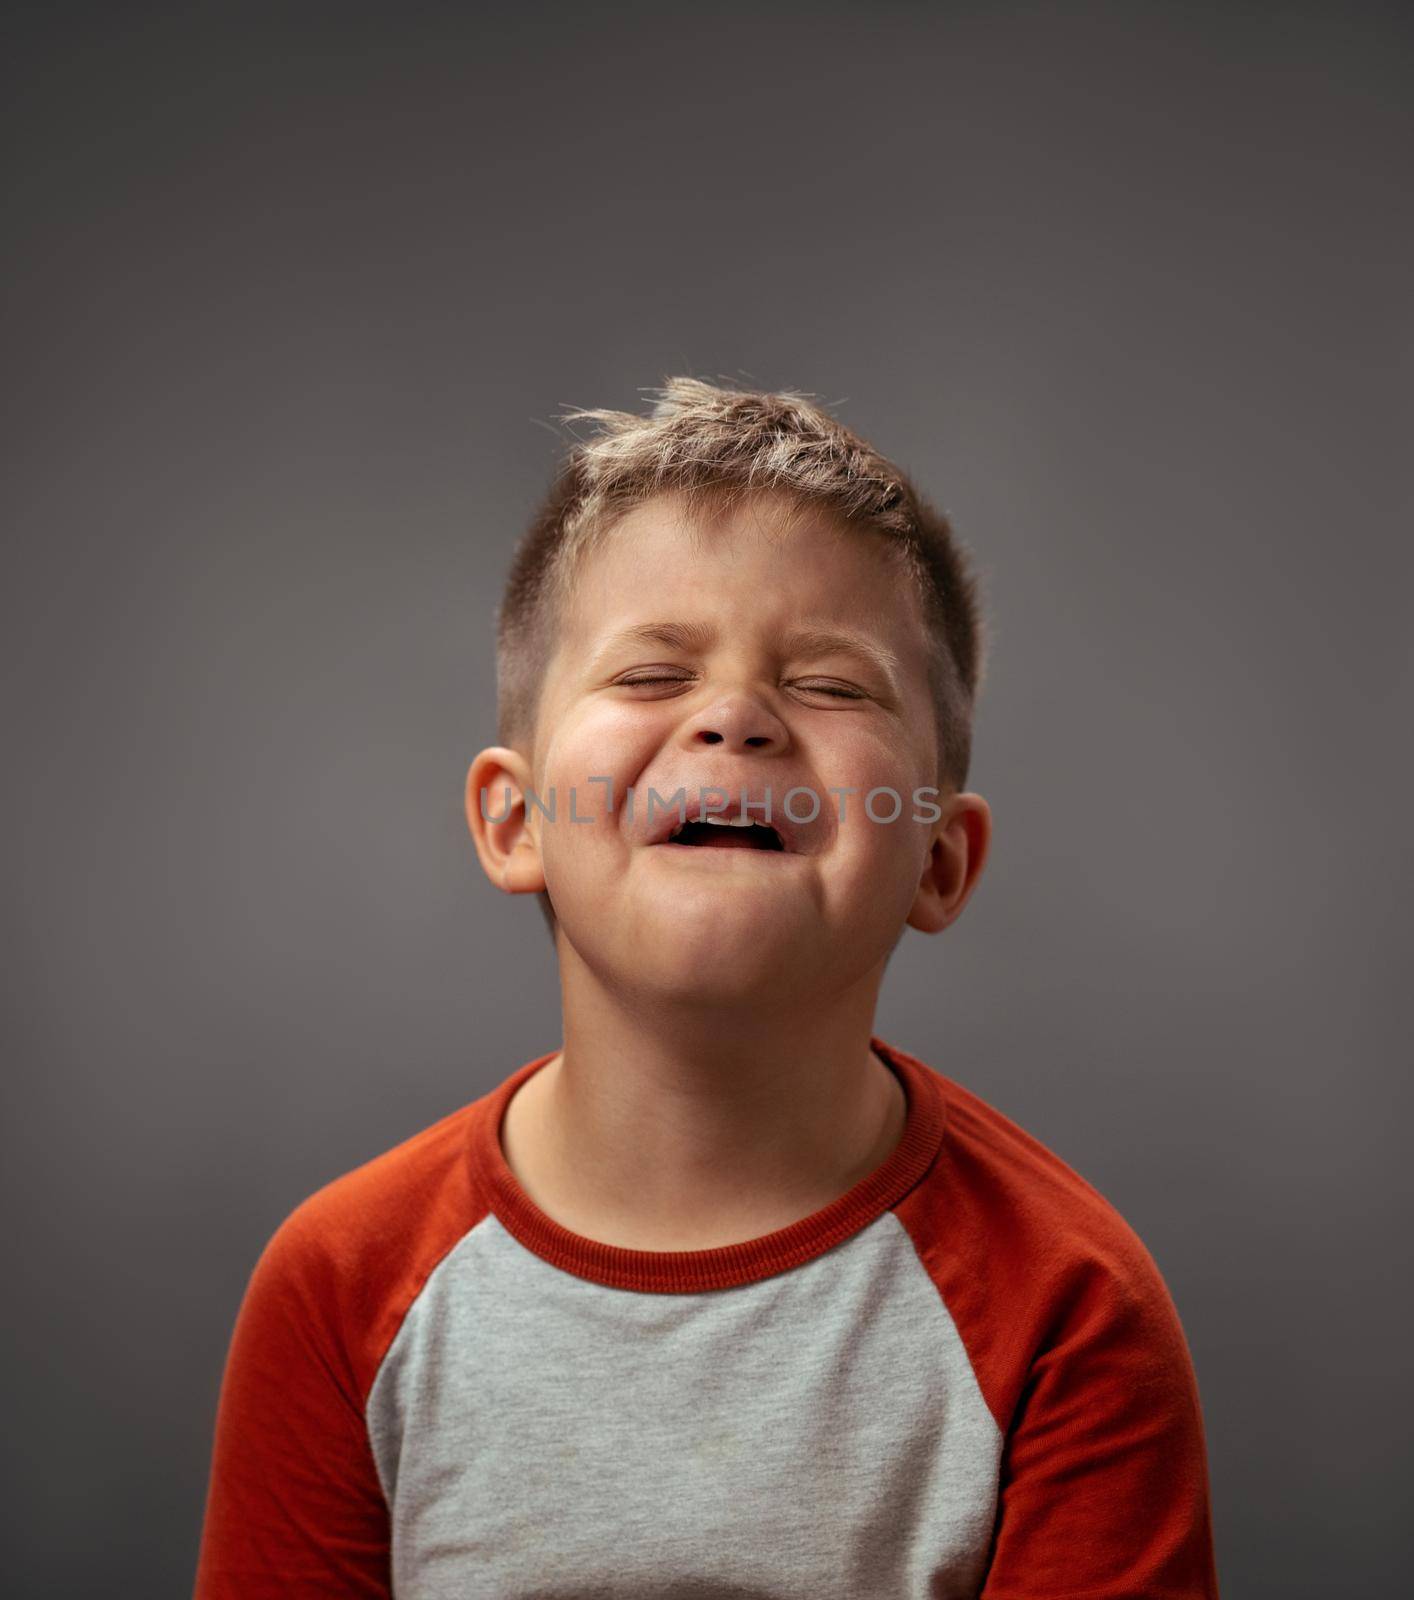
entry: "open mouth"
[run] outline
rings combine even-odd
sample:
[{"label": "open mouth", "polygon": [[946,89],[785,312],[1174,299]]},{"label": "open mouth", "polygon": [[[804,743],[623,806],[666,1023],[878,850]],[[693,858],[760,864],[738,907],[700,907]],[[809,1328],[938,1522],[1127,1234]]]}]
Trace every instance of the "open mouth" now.
[{"label": "open mouth", "polygon": [[784,851],[784,843],[773,826],[756,822],[740,823],[724,819],[717,821],[688,820],[676,827],[664,842],[673,845],[703,848],[729,848],[771,851]]}]

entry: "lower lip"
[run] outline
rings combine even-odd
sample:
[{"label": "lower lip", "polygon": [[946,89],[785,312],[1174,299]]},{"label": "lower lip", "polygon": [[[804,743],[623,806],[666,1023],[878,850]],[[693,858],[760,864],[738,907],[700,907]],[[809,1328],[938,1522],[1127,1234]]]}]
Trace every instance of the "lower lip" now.
[{"label": "lower lip", "polygon": [[795,853],[790,851],[764,850],[749,846],[684,845],[668,841],[652,847],[679,859],[694,858],[704,858],[718,863],[724,860],[746,860],[751,862],[791,860],[795,858]]}]

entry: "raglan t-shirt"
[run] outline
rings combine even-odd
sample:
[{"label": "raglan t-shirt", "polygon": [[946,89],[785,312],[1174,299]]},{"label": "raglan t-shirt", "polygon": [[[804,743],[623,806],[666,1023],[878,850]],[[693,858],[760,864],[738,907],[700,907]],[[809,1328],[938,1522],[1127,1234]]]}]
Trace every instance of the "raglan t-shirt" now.
[{"label": "raglan t-shirt", "polygon": [[520,1187],[500,1147],[500,1122],[513,1093],[557,1052],[527,1062],[487,1094],[314,1193],[288,1215],[259,1256],[239,1311],[221,1384],[195,1600],[333,1595],[428,1600],[673,1597],[677,1600],[1199,1600],[1217,1596],[1203,1427],[1194,1369],[1172,1298],[1145,1246],[1109,1202],[1041,1143],[959,1084],[876,1036],[870,1044],[906,1091],[906,1126],[891,1156],[843,1196],[790,1226],[742,1243],[685,1252],[638,1251],[594,1241],[559,1226]]}]

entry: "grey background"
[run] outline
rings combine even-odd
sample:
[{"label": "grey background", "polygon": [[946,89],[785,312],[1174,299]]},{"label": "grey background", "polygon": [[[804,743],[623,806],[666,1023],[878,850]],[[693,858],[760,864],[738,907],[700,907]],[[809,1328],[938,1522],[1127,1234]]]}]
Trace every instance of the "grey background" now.
[{"label": "grey background", "polygon": [[891,967],[877,1030],[972,1087],[1070,1161],[1118,1205],[1157,1257],[1188,1330],[1207,1418],[1220,1570],[1227,1599],[1388,1595],[1407,1569],[1410,688],[1408,30],[1395,6],[838,5],[765,8],[373,6],[8,8],[6,260],[5,931],[7,1589],[30,1596],[187,1593],[194,1566],[220,1369],[245,1278],[270,1231],[310,1191],[465,1103],[559,1040],[556,977],[534,900],[502,898],[479,873],[460,811],[465,766],[494,737],[491,614],[512,542],[550,475],[564,405],[638,405],[672,371],[813,392],[918,477],[978,555],[996,634],[971,782],[994,806],[997,845],[974,905],[941,940],[909,933]]}]

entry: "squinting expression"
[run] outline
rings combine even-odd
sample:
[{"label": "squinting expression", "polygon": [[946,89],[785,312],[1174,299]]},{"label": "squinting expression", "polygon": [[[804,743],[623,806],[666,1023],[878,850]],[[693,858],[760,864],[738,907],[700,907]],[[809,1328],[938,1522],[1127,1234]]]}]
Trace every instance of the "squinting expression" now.
[{"label": "squinting expression", "polygon": [[[937,799],[937,743],[919,604],[876,538],[790,509],[779,497],[765,495],[695,527],[682,520],[677,501],[664,495],[634,510],[584,562],[544,683],[531,762],[536,795],[557,807],[553,823],[532,806],[530,822],[563,940],[589,967],[642,995],[710,1003],[768,995],[793,1004],[815,992],[831,995],[883,966],[914,900],[937,824],[916,819],[915,790]],[[715,847],[725,827],[695,846],[667,841],[684,814],[678,806],[648,803],[650,788],[666,801],[682,788],[693,820],[704,789],[719,815],[765,821],[765,790],[787,849]],[[881,787],[903,797],[896,821],[875,821],[865,812],[865,795]],[[814,820],[791,822],[781,801],[794,788],[793,815],[808,818],[815,795],[821,802]],[[894,807],[881,797],[874,813],[887,819]]]}]

